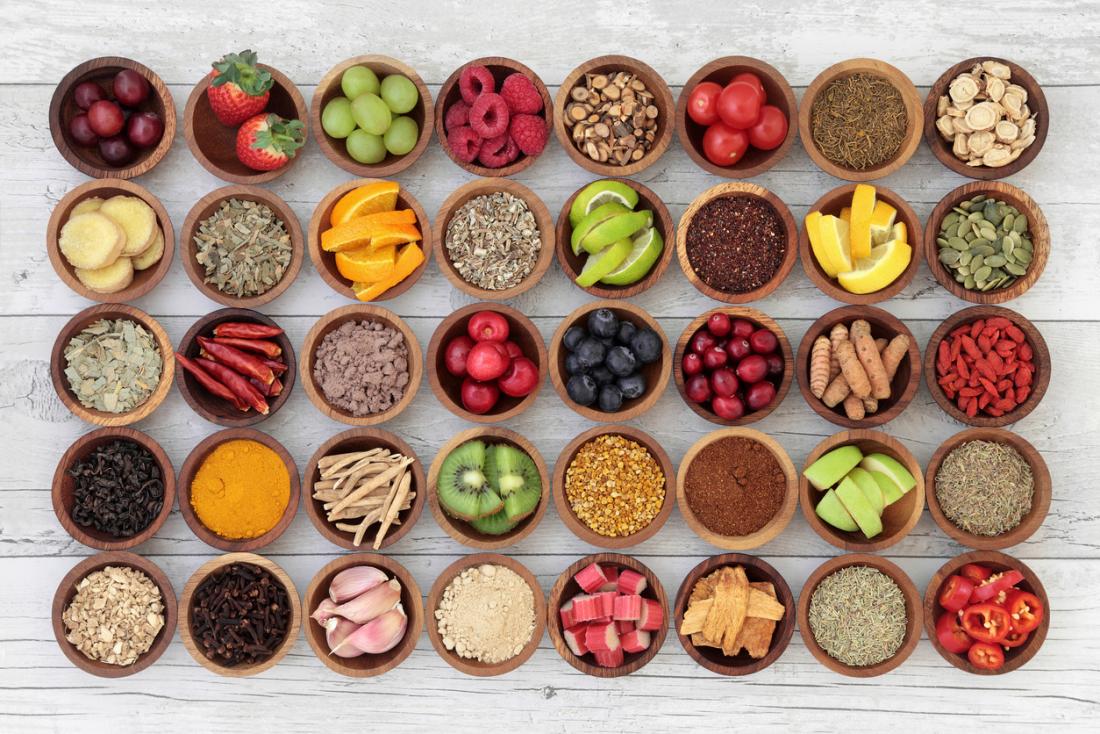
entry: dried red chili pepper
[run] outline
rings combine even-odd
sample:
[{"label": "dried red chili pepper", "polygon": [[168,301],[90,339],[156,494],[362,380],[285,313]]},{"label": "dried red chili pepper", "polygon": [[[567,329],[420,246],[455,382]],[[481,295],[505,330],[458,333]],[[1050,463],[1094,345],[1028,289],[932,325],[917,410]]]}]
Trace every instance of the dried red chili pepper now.
[{"label": "dried red chili pepper", "polygon": [[195,361],[200,367],[222,382],[249,405],[254,408],[263,415],[268,415],[269,407],[264,397],[246,378],[224,365],[212,360],[207,356]]},{"label": "dried red chili pepper", "polygon": [[232,347],[245,351],[257,353],[273,359],[281,356],[282,350],[280,346],[272,341],[256,339],[248,339],[228,337],[216,337],[212,340],[217,343]]},{"label": "dried red chili pepper", "polygon": [[213,332],[215,337],[255,339],[263,339],[275,337],[284,333],[281,328],[264,324],[245,322],[224,322],[214,327]]},{"label": "dried red chili pepper", "polygon": [[263,362],[267,366],[273,371],[275,375],[281,375],[287,371],[287,365],[281,361],[270,359],[264,359]]},{"label": "dried red chili pepper", "polygon": [[175,356],[178,364],[196,379],[205,391],[232,404],[238,409],[245,413],[249,410],[249,405],[235,394],[230,388],[202,369],[192,360],[177,352]]},{"label": "dried red chili pepper", "polygon": [[214,360],[248,377],[253,377],[266,384],[270,384],[275,378],[274,372],[265,364],[263,359],[254,355],[226,345],[217,343],[204,337],[198,337],[197,341],[205,352]]}]

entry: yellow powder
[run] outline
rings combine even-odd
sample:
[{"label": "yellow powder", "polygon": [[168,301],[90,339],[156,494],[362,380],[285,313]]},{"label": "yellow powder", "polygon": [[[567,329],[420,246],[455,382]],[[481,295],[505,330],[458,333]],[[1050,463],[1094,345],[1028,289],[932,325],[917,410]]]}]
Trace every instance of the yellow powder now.
[{"label": "yellow powder", "polygon": [[279,522],[287,506],[290,496],[290,479],[288,469],[277,453],[261,443],[251,440],[231,440],[218,446],[204,459],[191,484],[191,505],[202,524],[217,535],[230,540],[255,538],[267,533]]}]

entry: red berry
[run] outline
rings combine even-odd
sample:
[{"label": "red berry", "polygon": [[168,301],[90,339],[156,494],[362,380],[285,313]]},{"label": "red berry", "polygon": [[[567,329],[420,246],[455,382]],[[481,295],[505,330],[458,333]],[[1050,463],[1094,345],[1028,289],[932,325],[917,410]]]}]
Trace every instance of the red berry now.
[{"label": "red berry", "polygon": [[724,366],[728,360],[728,354],[716,346],[707,350],[703,355],[703,363],[706,368],[712,370]]},{"label": "red berry", "polygon": [[474,314],[467,323],[467,332],[474,341],[497,341],[502,342],[506,341],[509,335],[509,324],[505,317],[498,312],[486,310]]},{"label": "red berry", "polygon": [[518,114],[524,114],[535,115],[542,111],[544,104],[542,97],[532,81],[522,73],[516,72],[505,78],[500,90],[500,94],[505,100],[511,112]]},{"label": "red berry", "polygon": [[478,158],[479,163],[489,168],[500,168],[514,161],[519,155],[519,148],[509,135],[503,134],[494,138],[484,138],[479,149]]},{"label": "red berry", "polygon": [[86,81],[81,83],[75,87],[73,94],[73,99],[75,103],[80,109],[85,110],[89,109],[94,102],[107,98],[102,89],[96,82],[90,81]]},{"label": "red berry", "polygon": [[743,72],[734,76],[730,82],[747,82],[757,90],[761,105],[766,104],[766,92],[759,77],[755,74],[751,72]]},{"label": "red berry", "polygon": [[744,404],[740,398],[735,395],[730,397],[718,396],[711,401],[711,410],[720,418],[727,420],[736,420],[742,417],[746,412]]},{"label": "red berry", "polygon": [[531,393],[538,386],[538,368],[533,361],[525,357],[521,356],[512,360],[507,370],[497,383],[504,394],[514,397],[522,397]]},{"label": "red berry", "polygon": [[463,125],[452,129],[447,133],[446,145],[455,157],[466,163],[471,163],[478,158],[482,142],[481,137],[468,125]]},{"label": "red berry", "polygon": [[72,137],[79,145],[88,146],[93,146],[98,142],[99,137],[90,126],[88,116],[82,113],[77,115],[70,120],[69,132]]},{"label": "red berry", "polygon": [[739,387],[739,383],[736,376],[732,370],[728,368],[721,368],[713,372],[710,377],[711,388],[717,396],[730,397],[736,393]]},{"label": "red berry", "polygon": [[531,156],[536,156],[542,152],[548,140],[548,126],[545,119],[538,115],[520,114],[514,114],[511,119],[509,126],[509,135],[523,154]]},{"label": "red berry", "polygon": [[767,368],[768,375],[779,375],[783,373],[784,369],[784,361],[781,355],[773,353],[766,356]]},{"label": "red berry", "polygon": [[752,322],[744,319],[735,319],[732,323],[732,332],[734,336],[746,338],[750,336],[757,328]]},{"label": "red berry", "polygon": [[482,383],[467,377],[462,384],[460,392],[461,401],[465,409],[472,413],[483,414],[491,410],[499,398],[499,387],[494,383]]},{"label": "red berry", "polygon": [[707,377],[702,374],[696,374],[688,379],[685,383],[685,392],[688,398],[694,402],[702,404],[709,400],[711,395],[711,389]]},{"label": "red berry", "polygon": [[98,142],[98,150],[102,158],[108,163],[112,165],[119,166],[127,164],[133,159],[135,152],[133,147],[126,139],[123,135],[116,135],[111,137],[101,138]]},{"label": "red berry", "polygon": [[727,314],[720,312],[715,312],[708,317],[706,324],[708,331],[713,335],[717,337],[725,337],[730,333],[732,326],[730,318]]},{"label": "red berry", "polygon": [[482,381],[494,380],[504,374],[508,368],[510,360],[502,343],[498,342],[483,341],[477,343],[471,348],[466,361],[466,370],[468,375],[475,380]]},{"label": "red berry", "polygon": [[102,137],[110,137],[116,135],[122,130],[125,120],[122,110],[117,103],[105,100],[95,101],[89,108],[88,113],[89,122],[92,129],[96,134]]},{"label": "red berry", "polygon": [[491,72],[487,67],[480,65],[469,65],[461,72],[459,80],[459,87],[462,98],[467,104],[472,106],[478,97],[484,93],[492,93],[495,89],[495,80]]},{"label": "red berry", "polygon": [[688,101],[687,112],[692,121],[700,125],[709,126],[718,122],[717,102],[722,90],[721,86],[714,82],[701,82],[692,89]]},{"label": "red berry", "polygon": [[132,108],[138,106],[148,98],[151,90],[149,82],[139,73],[131,69],[123,69],[116,74],[113,80],[112,88],[115,97],[121,104]]},{"label": "red berry", "polygon": [[735,360],[740,360],[751,354],[751,346],[747,338],[741,337],[736,338],[731,338],[726,345],[726,350],[730,357]]},{"label": "red berry", "polygon": [[470,107],[463,101],[459,100],[454,103],[447,109],[444,119],[444,125],[445,129],[448,133],[460,127],[468,125],[469,121],[469,113]]},{"label": "red berry", "polygon": [[757,89],[751,83],[743,81],[733,81],[725,86],[719,96],[717,108],[719,116],[724,123],[735,130],[745,130],[753,126],[759,118],[761,108],[763,104]]},{"label": "red berry", "polygon": [[510,114],[507,104],[501,96],[493,93],[482,93],[472,105],[469,114],[469,125],[483,138],[495,138],[507,133],[510,118]]},{"label": "red berry", "polygon": [[778,340],[774,333],[765,328],[760,328],[753,332],[749,337],[750,345],[755,353],[765,355],[775,352],[778,347]]},{"label": "red berry", "polygon": [[746,393],[746,401],[752,410],[761,410],[769,406],[776,396],[776,389],[774,385],[767,381],[763,380],[750,385]]},{"label": "red berry", "polygon": [[684,355],[682,363],[683,372],[687,376],[691,376],[700,373],[703,369],[703,361],[700,355],[694,352],[689,352]]},{"label": "red berry", "polygon": [[746,383],[755,383],[763,380],[767,373],[767,364],[765,358],[758,354],[750,354],[740,361],[736,369],[736,376]]},{"label": "red berry", "polygon": [[716,345],[717,341],[709,332],[704,329],[699,329],[692,338],[690,345],[691,351],[702,356],[708,350]]},{"label": "red berry", "polygon": [[444,367],[452,376],[463,377],[467,375],[466,364],[469,353],[475,344],[474,340],[466,335],[461,335],[450,340],[444,350]]}]

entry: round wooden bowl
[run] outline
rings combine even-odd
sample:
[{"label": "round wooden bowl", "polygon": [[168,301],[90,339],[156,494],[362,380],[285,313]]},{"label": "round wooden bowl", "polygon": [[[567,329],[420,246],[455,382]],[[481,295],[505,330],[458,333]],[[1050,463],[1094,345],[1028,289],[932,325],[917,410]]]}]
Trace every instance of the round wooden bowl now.
[{"label": "round wooden bowl", "polygon": [[[915,338],[906,325],[890,313],[878,307],[852,305],[835,309],[818,318],[805,333],[800,343],[795,361],[799,389],[805,401],[818,415],[830,422],[850,429],[871,428],[882,425],[894,419],[906,409],[916,394],[920,382],[921,366],[921,354]],[[872,336],[890,339],[899,334],[905,334],[909,340],[907,356],[899,365],[891,384],[891,398],[879,401],[879,410],[859,421],[848,418],[841,403],[831,409],[812,393],[809,384],[809,363],[813,343],[818,336],[828,336],[833,326],[839,323],[849,324],[856,319],[864,319],[871,325]]]},{"label": "round wooden bowl", "polygon": [[[772,293],[789,275],[797,258],[798,238],[798,229],[788,208],[780,198],[770,191],[756,184],[740,182],[730,182],[713,186],[696,197],[688,207],[678,223],[676,242],[678,261],[686,277],[695,288],[710,298],[730,304],[741,304],[763,299]],[[715,289],[703,281],[696,273],[689,259],[687,251],[687,236],[695,215],[705,205],[714,199],[722,197],[743,197],[760,199],[771,205],[786,229],[786,249],[783,260],[770,280],[758,288],[742,293],[728,293]]]},{"label": "round wooden bowl", "polygon": [[[178,480],[179,508],[182,516],[195,535],[209,546],[231,553],[254,551],[265,547],[282,535],[292,522],[298,508],[300,493],[300,477],[295,462],[283,445],[271,436],[251,428],[228,428],[210,435],[202,441],[190,452],[180,470]],[[191,503],[191,487],[196,475],[206,458],[220,445],[230,440],[250,440],[262,444],[276,453],[282,460],[288,470],[290,482],[290,495],[281,519],[267,532],[254,538],[240,539],[227,539],[217,534],[202,523]]]},{"label": "round wooden bowl", "polygon": [[[770,415],[785,399],[793,379],[794,363],[794,355],[787,337],[779,324],[761,311],[747,307],[730,306],[712,309],[700,315],[687,325],[678,339],[673,360],[673,374],[676,387],[685,404],[695,413],[706,420],[723,426],[739,426],[754,423]],[[784,370],[776,384],[776,396],[766,408],[756,411],[748,412],[740,418],[731,420],[719,417],[707,407],[687,398],[683,368],[683,360],[689,344],[696,332],[705,327],[708,317],[717,312],[726,314],[732,319],[742,318],[751,321],[760,327],[767,329],[776,335],[779,345],[779,351],[784,361]]]},{"label": "round wooden bowl", "polygon": [[[367,678],[383,674],[399,666],[414,650],[424,625],[424,608],[420,589],[413,576],[402,564],[387,556],[374,553],[354,553],[336,558],[325,565],[312,577],[303,599],[305,636],[315,655],[330,669],[339,674],[354,678]],[[320,624],[308,617],[324,599],[329,599],[328,590],[332,579],[342,570],[363,565],[377,567],[401,583],[401,604],[408,618],[405,634],[400,643],[387,652],[375,654],[363,654],[349,659],[330,654],[325,631]]]},{"label": "round wooden bowl", "polygon": [[434,122],[436,134],[444,151],[457,165],[476,176],[489,177],[504,177],[513,175],[527,169],[541,154],[529,156],[521,152],[511,164],[497,168],[492,168],[475,163],[468,163],[457,158],[453,153],[447,141],[447,132],[444,127],[446,111],[456,102],[461,101],[459,79],[463,70],[469,66],[482,65],[488,68],[496,83],[496,89],[498,93],[504,80],[514,73],[524,74],[534,85],[543,100],[542,115],[545,119],[548,137],[555,111],[552,100],[542,79],[525,65],[512,59],[498,56],[492,56],[475,59],[455,69],[441,87],[435,103]]},{"label": "round wooden bowl", "polygon": [[[1042,88],[1029,72],[1012,61],[995,57],[983,56],[964,60],[946,70],[930,88],[924,103],[924,136],[935,157],[944,165],[953,171],[968,178],[987,181],[1005,178],[1017,174],[1037,157],[1046,139],[1050,120],[1049,107]],[[1035,140],[1016,160],[1002,167],[970,166],[955,157],[952,151],[952,145],[941,136],[936,125],[939,98],[946,93],[951,83],[958,75],[969,71],[976,64],[987,60],[997,61],[1006,65],[1011,69],[1011,83],[1022,87],[1028,92],[1027,106],[1037,113]]]},{"label": "round wooden bowl", "polygon": [[[581,540],[593,546],[613,550],[620,550],[634,546],[654,536],[666,522],[671,514],[677,493],[674,467],[666,452],[656,440],[641,430],[625,425],[598,425],[584,432],[572,440],[560,453],[553,469],[552,493],[557,512],[563,523]],[[608,434],[617,435],[643,446],[656,461],[665,477],[665,496],[660,511],[646,527],[631,535],[611,537],[598,534],[576,516],[566,495],[565,482],[567,471],[582,446],[597,437]]]},{"label": "round wooden bowl", "polygon": [[[623,55],[602,55],[586,61],[572,71],[561,84],[555,99],[553,127],[559,142],[573,161],[588,171],[603,177],[629,177],[641,172],[656,162],[664,153],[672,141],[675,124],[675,104],[668,85],[658,72],[638,59]],[[578,150],[573,142],[570,129],[565,126],[566,110],[570,101],[570,93],[575,86],[583,85],[585,74],[614,74],[623,71],[636,75],[654,96],[652,104],[658,108],[658,125],[653,146],[641,159],[624,166],[596,162]]]},{"label": "round wooden bowl", "polygon": [[[172,345],[163,327],[147,313],[126,304],[90,306],[74,315],[61,329],[52,347],[50,370],[52,383],[60,400],[78,418],[95,425],[110,427],[126,426],[146,418],[163,402],[171,388],[175,364]],[[162,366],[160,382],[144,403],[126,413],[112,413],[84,407],[70,387],[68,379],[64,373],[66,367],[64,353],[70,341],[85,328],[101,319],[115,320],[124,319],[133,321],[144,327],[155,339],[162,358]]]},{"label": "round wooden bowl", "polygon": [[[1002,427],[1020,420],[1029,415],[1042,400],[1049,385],[1052,368],[1051,355],[1042,334],[1032,322],[1020,314],[1008,308],[990,305],[970,307],[957,312],[943,321],[932,334],[926,347],[924,359],[925,381],[933,398],[947,414],[959,422],[976,427],[989,428]],[[1007,318],[1023,331],[1033,351],[1033,362],[1036,368],[1030,393],[1025,401],[1010,412],[998,417],[980,413],[972,418],[958,408],[957,404],[947,398],[937,381],[936,362],[939,343],[952,331],[961,325],[996,316]]]},{"label": "round wooden bowl", "polygon": [[[301,156],[302,149],[283,166],[272,171],[256,171],[240,162],[235,151],[238,126],[225,126],[216,117],[206,95],[212,78],[207,72],[193,89],[186,103],[184,115],[184,135],[189,148],[196,159],[207,171],[221,179],[235,184],[259,184],[271,181],[287,172]],[[257,64],[257,68],[269,72],[274,80],[266,113],[274,113],[288,120],[299,120],[307,126],[306,135],[308,139],[308,109],[302,96],[292,81],[281,72],[265,64]]]},{"label": "round wooden bowl", "polygon": [[[694,567],[687,575],[679,588],[675,601],[673,622],[680,642],[685,651],[701,666],[719,675],[732,676],[748,675],[760,671],[774,663],[785,651],[794,633],[796,612],[795,599],[787,582],[775,568],[765,561],[754,556],[737,553],[728,553],[707,558]],[[754,659],[743,650],[736,656],[727,656],[718,648],[698,647],[686,636],[679,632],[690,597],[696,585],[702,578],[723,567],[736,565],[743,566],[750,582],[766,582],[772,584],[776,593],[777,601],[785,607],[783,619],[777,622],[768,653],[762,658]]]},{"label": "round wooden bowl", "polygon": [[[1043,644],[1049,631],[1051,610],[1047,593],[1038,577],[1030,567],[1012,556],[992,550],[979,550],[962,554],[946,562],[934,575],[926,588],[923,605],[925,630],[932,645],[940,655],[958,669],[977,675],[994,676],[1018,670],[1036,655]],[[1002,649],[1005,657],[1004,666],[997,670],[982,669],[971,664],[965,654],[959,655],[947,651],[939,641],[936,631],[936,621],[944,610],[938,600],[940,588],[947,579],[967,563],[978,563],[989,567],[998,572],[1014,569],[1020,571],[1025,578],[1017,587],[1034,594],[1042,603],[1045,612],[1038,628],[1031,633],[1026,643],[1016,648]]]},{"label": "round wooden bowl", "polygon": [[[309,331],[304,341],[299,362],[300,375],[303,388],[316,408],[323,414],[335,420],[351,425],[365,427],[379,424],[396,417],[411,403],[419,387],[423,374],[423,363],[419,344],[409,326],[394,313],[381,307],[364,304],[355,304],[335,309],[319,319]],[[401,399],[387,410],[357,418],[349,412],[328,403],[321,388],[314,375],[315,351],[325,336],[348,321],[360,322],[365,320],[379,322],[402,333],[408,349],[408,360],[409,382]]]},{"label": "round wooden bowl", "polygon": [[[641,562],[630,556],[614,553],[596,553],[577,560],[560,574],[549,594],[549,602],[546,615],[549,634],[555,648],[564,660],[577,670],[587,675],[599,678],[614,678],[632,674],[647,664],[659,651],[667,636],[669,620],[669,604],[664,588],[657,575]],[[564,641],[560,608],[566,601],[584,592],[574,578],[575,574],[592,563],[614,565],[633,570],[643,575],[647,581],[646,589],[640,594],[645,598],[655,600],[661,605],[663,616],[660,628],[651,632],[651,643],[645,651],[638,653],[624,653],[624,662],[621,666],[610,668],[597,665],[590,656],[577,657]]]},{"label": "round wooden bowl", "polygon": [[305,490],[304,494],[306,514],[319,533],[333,544],[348,550],[358,551],[366,549],[374,537],[368,528],[363,545],[357,546],[353,544],[353,534],[339,530],[327,520],[322,502],[312,497],[314,483],[320,480],[319,460],[329,455],[362,451],[380,447],[414,459],[410,467],[412,478],[410,489],[416,496],[412,499],[409,509],[399,512],[397,517],[400,524],[393,525],[384,537],[379,550],[389,548],[410,532],[422,513],[427,492],[422,463],[408,444],[394,433],[377,428],[353,428],[337,434],[326,441],[314,452],[306,466],[304,475]]},{"label": "round wooden bowl", "polygon": [[[926,222],[923,241],[925,259],[936,280],[949,292],[960,299],[977,304],[1000,304],[1016,298],[1030,289],[1043,273],[1051,250],[1051,239],[1049,227],[1041,208],[1033,199],[1020,189],[1007,183],[996,181],[985,182],[979,181],[962,185],[949,193],[939,202]],[[969,290],[956,281],[952,273],[939,260],[939,247],[936,240],[939,235],[940,224],[956,205],[979,194],[983,194],[1014,206],[1026,215],[1033,244],[1033,259],[1024,276],[1018,278],[1008,287],[985,292]],[[1004,169],[987,169],[995,172]]]},{"label": "round wooden bowl", "polygon": [[[104,178],[79,185],[68,193],[53,209],[47,227],[47,254],[56,273],[71,290],[88,299],[105,303],[124,303],[138,299],[149,293],[164,277],[170,268],[174,252],[174,230],[168,214],[161,201],[140,185],[123,179]],[[106,199],[118,195],[136,196],[153,208],[164,237],[164,251],[158,263],[144,270],[134,271],[132,283],[125,288],[110,294],[98,293],[85,286],[76,275],[76,270],[61,253],[59,241],[61,229],[68,220],[74,207],[84,200],[95,197]]]},{"label": "round wooden bowl", "polygon": [[[1049,510],[1052,496],[1052,479],[1041,453],[1029,442],[1019,435],[1003,429],[993,428],[972,428],[960,432],[948,439],[938,447],[928,464],[925,474],[928,483],[927,500],[930,514],[940,528],[949,536],[962,545],[984,551],[1004,549],[1023,542],[1030,538],[1042,524]],[[938,501],[936,490],[936,478],[943,461],[950,452],[969,441],[988,441],[1010,446],[1018,452],[1030,466],[1034,483],[1034,493],[1031,509],[1023,518],[1018,526],[998,536],[986,536],[974,534],[959,527],[946,517]]]},{"label": "round wooden bowl", "polygon": [[[84,559],[70,570],[61,580],[53,597],[52,610],[52,624],[56,640],[62,652],[74,666],[92,675],[104,678],[117,678],[126,677],[140,672],[156,662],[171,643],[175,629],[177,613],[177,599],[169,578],[153,561],[130,552],[111,551],[97,554]],[[141,571],[156,585],[162,596],[164,607],[164,626],[158,633],[150,648],[129,666],[119,666],[89,659],[68,640],[62,616],[75,596],[79,582],[92,573],[103,569],[108,566],[129,567]]]},{"label": "round wooden bowl", "polygon": [[[697,165],[712,174],[728,178],[747,179],[769,170],[785,157],[791,148],[798,133],[797,117],[798,109],[793,91],[786,79],[776,68],[761,60],[745,56],[727,56],[714,59],[695,72],[683,86],[676,105],[676,132],[682,147]],[[753,73],[760,79],[767,97],[766,104],[774,106],[781,110],[788,121],[787,134],[779,146],[770,150],[762,150],[750,145],[743,157],[732,166],[717,166],[704,156],[702,141],[706,127],[693,121],[687,113],[689,99],[695,87],[702,82],[713,82],[723,87],[741,73]]]},{"label": "round wooden bowl", "polygon": [[[50,130],[55,146],[68,163],[81,172],[96,178],[130,179],[148,172],[163,158],[174,141],[176,128],[176,114],[173,98],[168,88],[158,75],[141,63],[122,57],[99,57],[83,62],[71,70],[57,85],[50,101],[49,114]],[[79,144],[72,138],[69,129],[70,122],[80,111],[73,100],[74,87],[86,81],[96,81],[110,97],[112,77],[124,69],[136,71],[151,85],[150,96],[133,111],[139,112],[154,111],[163,121],[164,129],[161,139],[155,147],[143,149],[135,147],[137,153],[133,161],[124,166],[116,167],[106,162],[99,153],[97,147],[86,147]]]},{"label": "round wooden bowl", "polygon": [[[645,311],[626,300],[604,300],[587,303],[576,309],[563,319],[552,337],[549,357],[551,382],[564,403],[573,410],[589,420],[605,422],[619,422],[634,419],[647,411],[654,405],[666,388],[672,369],[672,355],[667,338],[657,321]],[[604,412],[595,407],[580,405],[571,399],[566,389],[569,376],[564,368],[568,351],[563,344],[564,333],[574,325],[586,325],[589,313],[601,308],[610,309],[618,319],[630,321],[640,328],[647,327],[658,333],[662,343],[662,351],[660,360],[641,366],[640,371],[646,382],[646,392],[640,397],[623,401],[622,409],[615,412]]]},{"label": "round wooden bowl", "polygon": [[[546,624],[546,599],[537,579],[523,564],[513,558],[493,553],[474,553],[460,558],[444,569],[431,587],[425,607],[427,632],[432,645],[441,658],[458,671],[472,676],[483,677],[497,676],[513,671],[527,661],[534,653],[542,639]],[[435,619],[435,613],[446,589],[453,579],[467,569],[485,564],[503,566],[515,572],[527,582],[534,594],[534,629],[530,639],[517,656],[499,663],[486,663],[473,659],[463,658],[445,647]]]},{"label": "round wooden bowl", "polygon": [[[310,125],[316,132],[316,141],[327,158],[341,168],[359,177],[386,177],[395,175],[412,165],[423,153],[431,138],[434,113],[431,94],[421,78],[414,69],[396,59],[383,55],[370,54],[353,57],[342,61],[327,72],[317,85],[312,96],[309,113]],[[404,114],[416,122],[419,133],[417,143],[409,153],[399,156],[388,152],[384,160],[376,164],[365,164],[355,161],[347,152],[344,140],[330,137],[323,129],[321,119],[323,109],[333,98],[344,96],[341,86],[341,77],[346,70],[357,65],[368,67],[381,79],[394,74],[403,75],[413,82],[419,93],[419,100],[412,110]]]},{"label": "round wooden bowl", "polygon": [[[680,463],[676,481],[676,501],[685,522],[697,535],[713,545],[726,550],[751,550],[772,541],[785,529],[793,517],[798,503],[798,474],[786,451],[776,440],[764,433],[750,428],[730,427],[717,430],[703,436],[688,449]],[[685,487],[688,469],[697,455],[710,444],[728,438],[746,438],[761,444],[769,450],[779,464],[786,479],[786,485],[783,502],[775,515],[760,529],[750,534],[739,536],[723,535],[709,529],[696,517],[688,501]]]},{"label": "round wooden bowl", "polygon": [[829,450],[854,443],[864,454],[879,452],[898,460],[916,480],[916,485],[900,499],[886,507],[881,519],[884,531],[869,540],[859,530],[848,532],[832,527],[816,515],[816,507],[824,493],[811,486],[802,472],[798,478],[798,492],[802,513],[807,522],[819,536],[834,546],[848,552],[867,553],[880,551],[893,546],[909,534],[920,518],[925,505],[926,486],[920,464],[906,446],[898,440],[882,432],[867,430],[848,430],[834,434],[817,444],[804,462],[803,471]]},{"label": "round wooden bowl", "polygon": [[[430,467],[427,485],[428,502],[437,523],[446,533],[459,543],[483,551],[495,551],[514,545],[531,534],[542,520],[550,501],[550,477],[545,461],[533,443],[518,433],[504,428],[487,426],[465,430],[451,438],[438,452]],[[466,521],[452,517],[441,506],[436,488],[442,463],[452,451],[462,444],[478,438],[489,444],[504,443],[525,452],[536,465],[543,488],[542,496],[534,512],[519,522],[515,528],[502,535],[492,535],[481,533]]]},{"label": "round wooden bowl", "polygon": [[[302,611],[299,595],[290,577],[278,564],[257,554],[246,552],[231,552],[206,561],[193,573],[186,583],[180,600],[179,631],[184,646],[194,659],[207,670],[226,677],[246,677],[258,674],[274,666],[287,655],[296,642],[302,622]],[[261,567],[273,575],[286,589],[290,606],[289,628],[283,642],[267,660],[256,664],[228,667],[209,660],[200,650],[191,630],[191,603],[198,586],[215,570],[234,563],[245,563]]]}]

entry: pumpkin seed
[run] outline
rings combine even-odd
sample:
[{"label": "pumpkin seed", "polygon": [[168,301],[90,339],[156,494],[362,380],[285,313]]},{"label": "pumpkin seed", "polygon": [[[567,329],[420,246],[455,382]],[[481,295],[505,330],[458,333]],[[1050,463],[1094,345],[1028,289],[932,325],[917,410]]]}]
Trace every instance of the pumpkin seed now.
[{"label": "pumpkin seed", "polygon": [[988,291],[1005,287],[1026,273],[1033,256],[1033,244],[1029,235],[1027,218],[1014,205],[979,193],[970,199],[960,202],[942,219],[936,240],[941,264],[953,272],[955,279],[966,287]]},{"label": "pumpkin seed", "polygon": [[1015,219],[1015,215],[1010,212],[1006,214],[1001,223],[1001,226],[1005,229],[1012,230]]},{"label": "pumpkin seed", "polygon": [[944,265],[951,266],[955,265],[959,262],[961,255],[958,251],[950,248],[945,248],[940,250],[939,259]]},{"label": "pumpkin seed", "polygon": [[1032,260],[1032,252],[1024,248],[1021,248],[1013,254],[1019,264],[1026,267]]},{"label": "pumpkin seed", "polygon": [[1014,262],[1010,262],[1005,264],[1005,269],[1010,273],[1017,276],[1022,276],[1026,274],[1026,268],[1023,266]]},{"label": "pumpkin seed", "polygon": [[1003,267],[1007,261],[1003,255],[991,255],[984,260],[985,264],[995,268]]},{"label": "pumpkin seed", "polygon": [[1013,224],[1013,230],[1021,234],[1027,231],[1028,223],[1026,215],[1021,215],[1017,218],[1016,218]]},{"label": "pumpkin seed", "polygon": [[971,290],[975,288],[976,282],[975,277],[967,275],[963,283],[965,289]]},{"label": "pumpkin seed", "polygon": [[[957,263],[961,266],[965,266],[969,265],[973,257],[972,253],[968,249],[968,251],[960,253]],[[956,252],[955,250],[951,249],[946,251],[952,252]]]},{"label": "pumpkin seed", "polygon": [[983,265],[973,272],[975,280],[981,281],[983,282],[989,278],[992,272],[992,268],[987,265]]},{"label": "pumpkin seed", "polygon": [[951,237],[948,241],[949,246],[953,249],[961,251],[969,250],[970,245],[965,239],[958,237]]},{"label": "pumpkin seed", "polygon": [[975,272],[984,265],[984,256],[981,254],[972,254],[972,258],[970,264],[971,272]]}]

